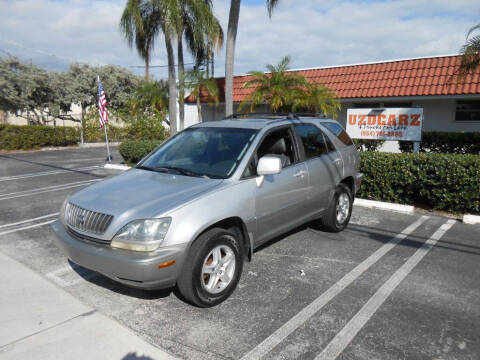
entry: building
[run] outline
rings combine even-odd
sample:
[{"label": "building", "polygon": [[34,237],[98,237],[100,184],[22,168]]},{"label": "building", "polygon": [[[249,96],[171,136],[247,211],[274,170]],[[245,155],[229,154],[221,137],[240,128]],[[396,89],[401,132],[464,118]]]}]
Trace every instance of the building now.
[{"label": "building", "polygon": [[[480,131],[480,70],[466,77],[462,83],[457,83],[456,73],[460,62],[460,55],[441,56],[383,61],[379,62],[305,69],[290,70],[304,75],[309,81],[323,84],[329,88],[335,90],[343,106],[338,119],[345,127],[348,108],[405,107],[420,107],[424,109],[423,131]],[[203,120],[221,120],[224,116],[224,78],[217,78],[220,91],[220,103],[218,107],[209,106],[206,95],[201,96]],[[234,110],[254,88],[241,88],[250,77],[244,75],[234,77]],[[184,123],[191,124],[196,122],[196,111],[187,111],[189,116]],[[190,96],[185,99],[189,108],[195,106],[195,99]],[[264,105],[257,108],[256,112],[268,111],[268,107]]]}]

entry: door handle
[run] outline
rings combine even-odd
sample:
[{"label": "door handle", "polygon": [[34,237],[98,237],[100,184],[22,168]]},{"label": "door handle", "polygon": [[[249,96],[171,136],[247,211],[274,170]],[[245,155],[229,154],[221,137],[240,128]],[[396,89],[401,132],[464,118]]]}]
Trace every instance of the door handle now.
[{"label": "door handle", "polygon": [[306,171],[300,171],[294,174],[295,177],[299,177],[303,178],[307,173]]}]

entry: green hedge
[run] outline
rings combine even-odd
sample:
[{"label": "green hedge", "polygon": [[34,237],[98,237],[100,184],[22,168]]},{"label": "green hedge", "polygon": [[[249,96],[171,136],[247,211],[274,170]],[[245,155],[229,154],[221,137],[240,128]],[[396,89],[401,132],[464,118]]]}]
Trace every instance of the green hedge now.
[{"label": "green hedge", "polygon": [[[480,132],[423,132],[422,137],[422,141],[420,144],[420,152],[446,153],[463,154],[480,154]],[[413,152],[413,142],[400,142],[400,150],[403,152]]]},{"label": "green hedge", "polygon": [[76,145],[79,141],[80,132],[79,128],[69,127],[33,126],[0,125],[0,149],[5,150],[29,149],[50,146],[63,146]]},{"label": "green hedge", "polygon": [[133,140],[125,141],[120,144],[119,148],[119,152],[126,162],[131,163],[136,163],[149,153],[156,147],[164,141],[162,140],[138,140],[140,141]]},{"label": "green hedge", "polygon": [[480,155],[438,154],[399,154],[364,152],[360,153],[361,161],[361,171],[364,175],[362,185],[358,196],[367,199],[415,205],[430,209],[461,213],[480,213]]}]

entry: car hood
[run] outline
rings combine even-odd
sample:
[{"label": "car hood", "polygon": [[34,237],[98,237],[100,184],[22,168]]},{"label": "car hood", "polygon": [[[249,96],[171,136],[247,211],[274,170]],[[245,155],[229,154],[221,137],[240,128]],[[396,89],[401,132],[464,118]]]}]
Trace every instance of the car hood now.
[{"label": "car hood", "polygon": [[169,210],[193,199],[203,193],[222,183],[223,179],[212,179],[169,174],[149,171],[140,169],[132,169],[124,173],[86,187],[70,196],[69,201],[83,208],[112,215],[118,220],[129,221],[135,219],[148,218],[158,216]]}]

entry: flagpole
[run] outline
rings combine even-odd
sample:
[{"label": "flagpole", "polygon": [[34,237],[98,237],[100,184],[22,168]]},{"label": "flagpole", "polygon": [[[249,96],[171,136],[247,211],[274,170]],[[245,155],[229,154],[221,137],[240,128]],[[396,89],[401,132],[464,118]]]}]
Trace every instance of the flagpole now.
[{"label": "flagpole", "polygon": [[109,146],[107,131],[107,127],[105,122],[104,127],[106,140],[107,152],[107,160],[109,163],[112,159],[110,155]]},{"label": "flagpole", "polygon": [[111,162],[112,158],[110,154],[107,130],[108,116],[108,112],[106,108],[106,103],[105,96],[102,85],[101,84],[100,78],[97,74],[98,94],[98,103],[99,109],[100,123],[104,128],[106,141],[107,153],[107,157],[106,161]]}]

